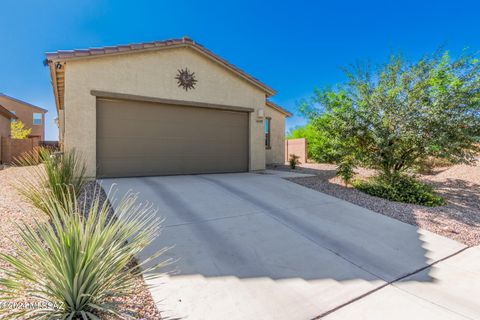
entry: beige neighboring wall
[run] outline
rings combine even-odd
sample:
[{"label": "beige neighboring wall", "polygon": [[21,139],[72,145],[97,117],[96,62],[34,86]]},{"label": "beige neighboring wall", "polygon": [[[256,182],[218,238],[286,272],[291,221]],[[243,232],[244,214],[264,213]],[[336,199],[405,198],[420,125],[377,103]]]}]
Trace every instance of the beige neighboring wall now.
[{"label": "beige neighboring wall", "polygon": [[0,137],[8,137],[10,136],[11,128],[11,121],[9,118],[5,117],[0,114]]},{"label": "beige neighboring wall", "polygon": [[298,138],[296,139],[286,139],[285,142],[285,162],[289,161],[291,155],[295,155],[299,157],[298,160],[300,164],[305,163],[307,163],[308,159],[308,142],[306,138]]},{"label": "beige neighboring wall", "polygon": [[271,126],[270,130],[271,134],[270,142],[271,148],[265,151],[266,164],[284,164],[285,144],[285,121],[286,115],[271,107],[267,105],[265,108],[265,118],[271,118]]},{"label": "beige neighboring wall", "polygon": [[[93,178],[96,174],[96,97],[91,94],[91,90],[95,90],[167,99],[181,100],[247,107],[255,109],[250,115],[250,157],[249,170],[259,170],[265,168],[264,122],[257,122],[257,110],[265,108],[265,92],[216,63],[188,47],[155,51],[107,56],[76,60],[68,60],[65,67],[65,94],[64,123],[59,116],[60,125],[64,128],[63,144],[65,149],[75,148],[83,154],[87,163],[87,175]],[[198,81],[195,89],[187,91],[178,87],[175,78],[178,69],[187,68],[194,73]],[[273,137],[275,145],[281,140],[281,149],[278,153],[283,158],[284,123],[273,125],[272,129],[279,130],[282,125],[281,138]],[[277,115],[272,113],[276,120]]]},{"label": "beige neighboring wall", "polygon": [[[1,162],[2,156],[2,144],[1,140],[2,137],[6,138],[10,136],[10,127],[11,121],[9,118],[5,117],[1,114],[0,115],[0,164],[2,161]],[[1,105],[0,107],[1,109]]]},{"label": "beige neighboring wall", "polygon": [[[24,102],[11,97],[0,94],[0,103],[3,107],[11,112],[13,111],[18,118],[18,120],[23,122],[26,128],[31,128],[32,130],[30,135],[39,137],[41,141],[44,140],[45,126],[45,116],[46,110],[36,107]],[[33,125],[33,114],[38,113],[42,115],[42,125]]]}]

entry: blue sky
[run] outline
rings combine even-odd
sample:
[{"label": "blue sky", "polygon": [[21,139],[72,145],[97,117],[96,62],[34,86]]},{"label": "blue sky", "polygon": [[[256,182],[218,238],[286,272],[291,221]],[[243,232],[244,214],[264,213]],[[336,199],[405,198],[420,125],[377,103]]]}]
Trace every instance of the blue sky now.
[{"label": "blue sky", "polygon": [[[399,0],[368,1],[235,1],[131,1],[86,0],[78,1],[40,1],[2,0],[0,12],[0,91],[48,109],[46,139],[57,139],[57,131],[53,122],[56,112],[48,69],[42,66],[45,52],[66,49],[82,48],[166,39],[187,35],[279,91],[273,100],[296,114],[296,102],[311,95],[314,88],[333,85],[344,80],[341,68],[355,62],[368,60],[374,63],[383,63],[391,52],[400,52],[410,59],[416,59],[443,46],[455,53],[466,47],[480,51],[480,30],[479,23],[480,1],[421,1]],[[288,129],[305,121],[301,117],[295,116],[287,121]]]}]

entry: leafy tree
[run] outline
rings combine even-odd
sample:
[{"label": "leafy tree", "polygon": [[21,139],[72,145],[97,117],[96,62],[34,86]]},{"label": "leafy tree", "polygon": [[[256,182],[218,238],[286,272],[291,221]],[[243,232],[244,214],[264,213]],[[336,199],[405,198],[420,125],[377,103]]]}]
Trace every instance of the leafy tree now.
[{"label": "leafy tree", "polygon": [[311,125],[315,126],[319,132],[328,132],[340,158],[350,157],[363,166],[379,169],[385,177],[394,177],[431,157],[445,158],[455,163],[472,163],[480,150],[477,139],[480,135],[480,62],[472,55],[463,55],[456,59],[452,59],[447,52],[438,52],[415,63],[409,63],[399,56],[392,56],[387,64],[379,68],[357,66],[345,71],[349,81],[333,89],[317,90],[311,100],[302,106],[302,111],[309,117]]},{"label": "leafy tree", "polygon": [[337,176],[341,177],[345,184],[345,186],[348,186],[352,181],[356,173],[354,170],[354,161],[352,158],[346,157],[338,164],[337,172]]},{"label": "leafy tree", "polygon": [[30,135],[32,130],[31,128],[27,129],[25,129],[25,127],[24,123],[18,120],[16,121],[12,121],[11,124],[11,137],[15,139],[25,139]]},{"label": "leafy tree", "polygon": [[[311,122],[303,126],[299,126],[291,130],[286,138],[292,139],[301,138],[306,138],[308,145],[308,158],[314,160],[318,162],[325,162],[329,163],[334,162],[338,159],[338,155],[335,148],[334,149],[335,144],[332,140],[333,138],[327,131],[323,130],[317,125],[315,125]],[[319,117],[316,121],[317,122],[327,121],[326,117]]]}]

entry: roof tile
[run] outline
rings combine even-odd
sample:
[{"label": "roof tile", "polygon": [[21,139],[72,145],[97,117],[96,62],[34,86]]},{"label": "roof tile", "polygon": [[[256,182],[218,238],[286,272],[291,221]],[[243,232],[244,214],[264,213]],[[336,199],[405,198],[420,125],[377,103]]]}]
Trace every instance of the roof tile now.
[{"label": "roof tile", "polygon": [[90,56],[99,56],[103,54],[110,54],[121,53],[131,51],[146,50],[157,47],[180,46],[182,45],[194,48],[215,60],[219,63],[239,74],[243,77],[265,90],[268,96],[275,94],[275,90],[231,63],[209,50],[202,45],[187,37],[180,39],[171,39],[163,41],[146,42],[126,45],[110,46],[99,48],[93,48],[77,50],[65,50],[46,53],[47,60],[51,62],[60,60],[66,60],[74,58],[84,58]]},{"label": "roof tile", "polygon": [[275,109],[276,109],[281,112],[287,115],[287,117],[289,117],[293,115],[293,114],[284,108],[273,102],[269,100],[267,100],[266,103],[266,105]]}]

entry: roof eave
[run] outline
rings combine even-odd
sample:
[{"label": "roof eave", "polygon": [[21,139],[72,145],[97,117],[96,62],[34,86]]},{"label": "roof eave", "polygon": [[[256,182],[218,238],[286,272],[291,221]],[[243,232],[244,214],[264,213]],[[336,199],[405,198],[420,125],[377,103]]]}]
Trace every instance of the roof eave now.
[{"label": "roof eave", "polygon": [[50,70],[51,81],[54,95],[55,99],[55,102],[57,110],[57,115],[58,113],[58,111],[62,109],[59,101],[58,88],[56,77],[56,70],[55,65],[53,62],[49,61],[48,63]]},{"label": "roof eave", "polygon": [[28,106],[32,108],[34,108],[44,112],[45,113],[47,113],[49,111],[45,109],[34,105],[25,101],[12,97],[3,93],[0,93],[0,96],[6,97],[6,98],[17,102]]},{"label": "roof eave", "polygon": [[[248,74],[206,48],[190,39],[174,40],[180,42],[176,43],[166,41],[166,43],[159,42],[151,43],[151,46],[143,48],[127,49],[129,50],[110,52],[106,52],[95,54],[82,55],[69,57],[64,55],[71,54],[75,54],[75,50],[69,51],[65,51],[49,52],[45,54],[50,67],[54,66],[56,62],[72,61],[77,60],[90,59],[102,57],[119,55],[131,53],[136,53],[184,47],[190,47],[208,58],[220,64],[248,82],[263,90],[266,94],[267,97],[275,95],[276,91]],[[109,47],[105,47],[97,50],[102,50],[104,51]],[[94,48],[90,50],[96,50]]]},{"label": "roof eave", "polygon": [[7,109],[0,105],[0,114],[9,119],[18,119],[18,117]]},{"label": "roof eave", "polygon": [[283,108],[276,104],[268,100],[267,99],[266,104],[267,106],[272,108],[283,114],[287,117],[289,117],[293,116],[293,114],[284,108]]}]

